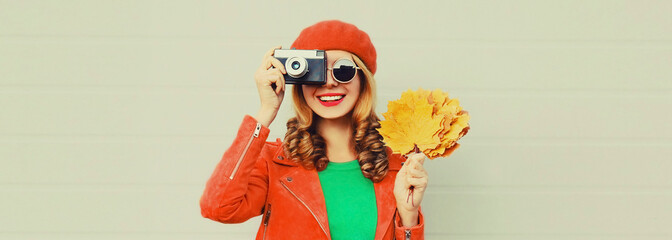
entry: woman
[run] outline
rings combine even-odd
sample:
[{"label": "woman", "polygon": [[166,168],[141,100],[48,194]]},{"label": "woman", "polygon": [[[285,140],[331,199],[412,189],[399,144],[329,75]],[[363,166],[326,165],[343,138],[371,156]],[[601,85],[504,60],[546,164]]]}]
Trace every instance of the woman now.
[{"label": "woman", "polygon": [[[351,24],[334,20],[320,22],[303,30],[291,48],[326,50],[328,71],[326,85],[295,85],[292,92],[297,116],[287,122],[287,131],[284,141],[266,142],[269,132],[268,127],[274,119],[284,97],[285,85],[283,74],[287,73],[282,63],[272,56],[275,48],[268,51],[255,75],[262,106],[255,117],[245,116],[237,136],[208,181],[200,203],[203,217],[226,223],[240,223],[260,214],[264,214],[256,239],[424,239],[423,217],[419,208],[427,183],[427,174],[422,165],[425,159],[423,154],[412,154],[407,160],[384,146],[375,128],[380,127],[374,110],[375,92],[376,51],[367,34]],[[346,71],[343,66],[356,66],[356,71]]]}]

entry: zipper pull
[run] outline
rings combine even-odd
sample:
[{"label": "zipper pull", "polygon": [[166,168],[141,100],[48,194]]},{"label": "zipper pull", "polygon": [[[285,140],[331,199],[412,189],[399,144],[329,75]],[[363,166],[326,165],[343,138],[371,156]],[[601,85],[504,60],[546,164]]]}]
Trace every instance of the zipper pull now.
[{"label": "zipper pull", "polygon": [[405,238],[406,240],[410,240],[411,238],[411,231],[410,229],[406,229],[405,232]]},{"label": "zipper pull", "polygon": [[271,210],[271,206],[269,203],[268,207],[264,221],[263,225],[264,224],[266,226],[268,225],[269,217],[270,219]]},{"label": "zipper pull", "polygon": [[256,126],[253,136],[256,137],[254,138],[258,137],[259,134],[261,129],[262,125],[261,123],[257,123]]}]

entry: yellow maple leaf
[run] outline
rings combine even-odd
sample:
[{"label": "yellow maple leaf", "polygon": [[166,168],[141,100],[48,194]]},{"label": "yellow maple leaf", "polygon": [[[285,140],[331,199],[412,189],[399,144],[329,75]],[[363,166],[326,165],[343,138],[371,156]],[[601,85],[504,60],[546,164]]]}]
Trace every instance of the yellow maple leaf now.
[{"label": "yellow maple leaf", "polygon": [[396,153],[406,155],[416,150],[423,152],[430,159],[447,156],[460,146],[457,141],[469,131],[469,123],[470,115],[459,106],[459,99],[449,99],[449,94],[438,89],[430,91],[421,88],[416,91],[408,90],[402,93],[401,99],[388,102],[388,111],[382,114],[385,119],[380,122],[381,126],[378,130],[387,145]]},{"label": "yellow maple leaf", "polygon": [[433,118],[433,106],[426,101],[421,101],[413,91],[408,91],[403,93],[401,99],[389,102],[387,112],[383,114],[385,120],[380,121],[381,126],[378,130],[385,142],[396,153],[405,155],[413,152],[416,146],[422,151],[428,149],[432,149],[440,144],[439,132],[443,129],[442,122],[442,118]]}]

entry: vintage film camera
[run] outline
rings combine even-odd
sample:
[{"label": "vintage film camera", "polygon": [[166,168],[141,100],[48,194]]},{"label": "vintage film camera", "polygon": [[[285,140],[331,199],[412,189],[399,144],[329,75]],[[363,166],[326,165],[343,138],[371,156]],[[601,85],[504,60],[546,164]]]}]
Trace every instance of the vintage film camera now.
[{"label": "vintage film camera", "polygon": [[284,74],[286,84],[297,84],[322,85],[326,83],[326,56],[324,50],[307,50],[285,49],[276,49],[274,52],[274,57],[284,64],[287,74]]}]

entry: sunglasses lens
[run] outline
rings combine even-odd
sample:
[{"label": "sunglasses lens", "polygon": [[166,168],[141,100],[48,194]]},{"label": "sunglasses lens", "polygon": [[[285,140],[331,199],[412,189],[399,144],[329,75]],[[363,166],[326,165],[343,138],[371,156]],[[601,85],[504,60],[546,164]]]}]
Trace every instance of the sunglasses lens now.
[{"label": "sunglasses lens", "polygon": [[346,82],[351,80],[353,79],[355,75],[357,70],[353,62],[347,59],[341,59],[336,62],[333,67],[333,75],[335,79],[342,82]]}]

